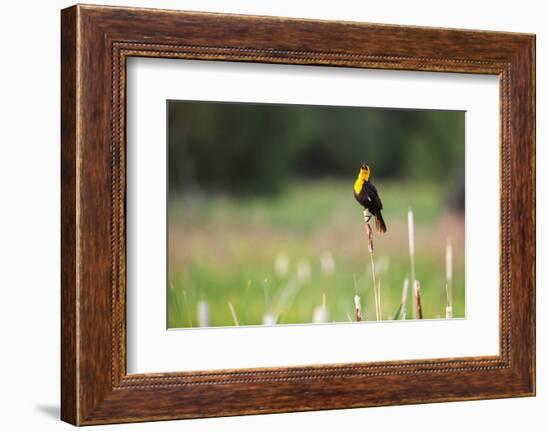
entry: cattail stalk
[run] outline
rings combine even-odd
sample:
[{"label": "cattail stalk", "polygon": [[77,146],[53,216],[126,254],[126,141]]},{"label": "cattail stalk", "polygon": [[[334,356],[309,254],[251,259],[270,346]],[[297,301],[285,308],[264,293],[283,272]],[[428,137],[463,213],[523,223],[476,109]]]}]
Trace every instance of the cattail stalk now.
[{"label": "cattail stalk", "polygon": [[[410,277],[411,283],[414,287],[414,284],[416,279],[415,268],[415,255],[414,232],[414,218],[413,213],[411,207],[408,210],[408,235],[409,245],[410,267]],[[415,317],[414,314],[415,308],[413,303],[413,317]],[[412,296],[410,300],[413,300]]]},{"label": "cattail stalk", "polygon": [[453,271],[452,262],[453,258],[452,247],[450,240],[448,238],[446,249],[446,294],[447,298],[446,313],[446,318],[453,318],[452,293],[452,279]]},{"label": "cattail stalk", "polygon": [[415,280],[414,285],[414,295],[416,304],[417,318],[418,319],[422,319],[423,317],[422,310],[421,297],[420,288],[420,284],[418,280]]},{"label": "cattail stalk", "polygon": [[381,308],[381,283],[380,278],[378,278],[377,293],[377,305],[378,309],[377,310],[377,314],[379,318],[378,320],[381,320],[382,313]]},{"label": "cattail stalk", "polygon": [[376,275],[374,259],[374,252],[373,233],[372,229],[368,220],[369,214],[367,208],[364,211],[364,220],[365,224],[368,247],[371,262],[371,266],[372,282],[374,297],[375,307],[376,320],[379,321],[381,320],[381,311],[379,295],[379,286],[376,282]]},{"label": "cattail stalk", "polygon": [[402,296],[401,317],[400,315],[401,320],[405,320],[406,319],[407,311],[407,304],[409,285],[409,281],[408,277],[404,279],[402,294]]}]

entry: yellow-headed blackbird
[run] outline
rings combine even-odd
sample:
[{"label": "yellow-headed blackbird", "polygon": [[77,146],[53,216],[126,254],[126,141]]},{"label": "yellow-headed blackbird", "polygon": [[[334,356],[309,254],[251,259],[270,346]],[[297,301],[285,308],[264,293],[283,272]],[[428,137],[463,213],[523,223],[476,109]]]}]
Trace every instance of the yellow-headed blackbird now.
[{"label": "yellow-headed blackbird", "polygon": [[367,220],[368,221],[372,215],[375,217],[375,225],[378,231],[384,233],[387,229],[381,213],[383,206],[381,200],[375,187],[369,180],[370,174],[370,167],[364,163],[361,166],[357,179],[354,184],[354,195],[356,199],[370,214]]}]

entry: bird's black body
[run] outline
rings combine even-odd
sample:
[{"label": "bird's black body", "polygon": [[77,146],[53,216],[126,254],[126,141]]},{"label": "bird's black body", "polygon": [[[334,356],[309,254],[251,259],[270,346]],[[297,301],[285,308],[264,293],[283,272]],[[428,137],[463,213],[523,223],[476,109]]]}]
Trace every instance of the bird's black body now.
[{"label": "bird's black body", "polygon": [[361,191],[358,193],[354,191],[354,195],[356,199],[364,208],[368,210],[371,215],[375,217],[376,225],[377,229],[381,232],[386,232],[386,226],[384,221],[382,217],[381,211],[383,207],[382,203],[376,188],[368,179],[362,183]]},{"label": "bird's black body", "polygon": [[376,187],[368,180],[363,182],[361,190],[359,194],[354,193],[356,199],[364,208],[368,209],[371,214],[374,215],[378,212],[383,209],[383,206],[377,191]]}]

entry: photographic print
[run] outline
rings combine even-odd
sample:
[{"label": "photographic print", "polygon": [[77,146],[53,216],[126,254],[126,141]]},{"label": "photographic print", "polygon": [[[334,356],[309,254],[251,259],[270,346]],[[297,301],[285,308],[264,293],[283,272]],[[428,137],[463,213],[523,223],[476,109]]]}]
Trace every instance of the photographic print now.
[{"label": "photographic print", "polygon": [[76,5],[61,11],[61,350],[60,418],[73,426],[398,405],[533,396],[536,388],[536,315],[535,34],[179,11]]},{"label": "photographic print", "polygon": [[465,112],[450,111],[299,105],[184,101],[167,101],[168,229],[167,324],[169,328],[227,327],[251,325],[318,324],[413,319],[465,318]]}]

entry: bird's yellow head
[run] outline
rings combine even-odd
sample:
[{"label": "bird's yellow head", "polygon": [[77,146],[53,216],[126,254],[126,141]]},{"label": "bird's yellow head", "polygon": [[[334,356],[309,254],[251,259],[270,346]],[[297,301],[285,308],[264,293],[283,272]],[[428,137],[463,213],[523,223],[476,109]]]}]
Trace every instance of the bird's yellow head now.
[{"label": "bird's yellow head", "polygon": [[370,167],[365,163],[364,162],[361,166],[358,177],[360,179],[363,181],[368,181],[370,176]]}]

